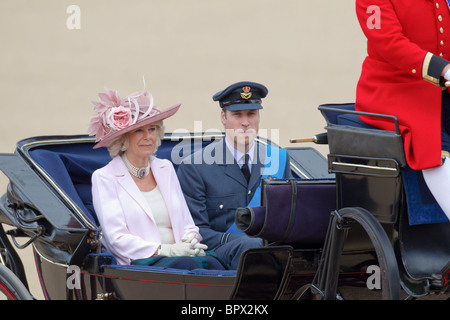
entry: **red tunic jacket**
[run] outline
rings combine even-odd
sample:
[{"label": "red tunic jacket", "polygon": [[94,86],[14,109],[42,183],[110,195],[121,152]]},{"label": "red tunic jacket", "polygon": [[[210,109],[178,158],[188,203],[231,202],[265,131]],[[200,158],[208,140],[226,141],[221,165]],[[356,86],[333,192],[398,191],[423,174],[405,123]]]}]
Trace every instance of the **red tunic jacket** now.
[{"label": "red tunic jacket", "polygon": [[[439,166],[441,162],[441,102],[443,79],[439,76],[450,57],[450,11],[446,0],[356,0],[356,9],[358,20],[367,39],[367,49],[368,55],[363,63],[361,76],[357,86],[356,99],[356,110],[363,111],[390,114],[398,117],[404,142],[406,158],[410,167],[416,170]],[[361,117],[365,122],[386,130],[394,130],[393,124],[383,120],[365,117]]]}]

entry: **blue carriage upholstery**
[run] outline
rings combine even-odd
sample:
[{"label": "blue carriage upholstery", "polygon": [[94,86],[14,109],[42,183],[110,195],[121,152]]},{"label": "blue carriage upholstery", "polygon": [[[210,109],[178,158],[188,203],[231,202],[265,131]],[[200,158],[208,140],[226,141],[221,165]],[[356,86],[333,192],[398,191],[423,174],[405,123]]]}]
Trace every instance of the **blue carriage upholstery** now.
[{"label": "blue carriage upholstery", "polygon": [[[417,171],[407,167],[402,169],[401,173],[402,175],[408,208],[409,225],[415,225],[441,223],[450,222],[447,218],[426,185],[421,171]],[[354,103],[330,105],[328,106],[343,110],[343,113],[327,111],[324,111],[324,115],[330,124],[356,127],[370,129],[380,130],[364,122],[355,114],[345,113],[345,111],[355,111],[355,107]]]},{"label": "blue carriage upholstery", "polygon": [[91,144],[81,143],[79,144],[62,144],[46,146],[43,148],[36,148],[28,152],[31,157],[55,182],[94,224],[98,227],[99,223],[92,204],[91,179],[92,173],[97,169],[106,165],[111,159],[108,152],[105,148],[93,149]]},{"label": "blue carriage upholstery", "polygon": [[355,114],[345,113],[345,111],[355,111],[355,103],[349,103],[345,104],[328,105],[334,108],[343,110],[343,113],[328,111],[324,111],[325,116],[328,122],[332,124],[339,125],[346,125],[356,127],[372,129],[376,129],[376,128],[364,122]]},{"label": "blue carriage upholstery", "polygon": [[212,276],[236,276],[237,270],[222,270],[204,269],[198,268],[189,270],[187,269],[179,269],[164,267],[153,266],[133,265],[112,265],[108,268],[114,268],[132,270],[136,271],[155,272],[159,272],[181,274],[195,275]]}]

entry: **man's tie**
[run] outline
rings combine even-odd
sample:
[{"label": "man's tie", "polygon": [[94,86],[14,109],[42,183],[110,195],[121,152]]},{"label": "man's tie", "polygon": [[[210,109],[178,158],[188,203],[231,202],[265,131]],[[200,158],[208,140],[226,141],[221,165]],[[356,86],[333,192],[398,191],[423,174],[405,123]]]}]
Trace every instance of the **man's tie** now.
[{"label": "man's tie", "polygon": [[242,173],[243,173],[246,179],[248,183],[250,176],[250,172],[248,164],[249,159],[249,155],[247,154],[245,154],[244,157],[244,163],[241,168]]}]

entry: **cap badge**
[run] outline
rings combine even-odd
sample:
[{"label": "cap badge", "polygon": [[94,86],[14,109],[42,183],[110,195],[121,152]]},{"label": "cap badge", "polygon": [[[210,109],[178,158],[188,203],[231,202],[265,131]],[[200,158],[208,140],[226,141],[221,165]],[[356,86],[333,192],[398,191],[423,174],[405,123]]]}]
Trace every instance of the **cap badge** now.
[{"label": "cap badge", "polygon": [[240,94],[243,99],[250,99],[252,95],[251,91],[250,93],[251,88],[248,86],[246,86],[242,88],[243,92],[241,93]]}]

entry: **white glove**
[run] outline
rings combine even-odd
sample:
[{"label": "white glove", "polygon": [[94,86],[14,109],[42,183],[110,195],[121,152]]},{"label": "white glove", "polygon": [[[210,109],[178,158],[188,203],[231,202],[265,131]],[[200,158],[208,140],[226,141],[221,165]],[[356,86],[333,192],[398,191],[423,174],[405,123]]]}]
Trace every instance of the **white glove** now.
[{"label": "white glove", "polygon": [[444,75],[444,79],[448,81],[450,80],[450,69],[448,70],[447,71]]},{"label": "white glove", "polygon": [[446,88],[450,87],[450,68],[449,71],[448,69],[444,75],[445,83],[445,87],[448,87]]},{"label": "white glove", "polygon": [[182,242],[190,244],[192,248],[196,249],[196,256],[205,256],[204,250],[207,250],[207,245],[202,244],[199,242],[198,241],[196,237],[197,234],[193,232],[186,235],[182,238]]},{"label": "white glove", "polygon": [[181,238],[182,242],[186,242],[190,243],[193,239],[196,239],[197,233],[193,232],[189,232],[191,233],[187,233]]},{"label": "white glove", "polygon": [[191,247],[191,243],[180,242],[179,243],[171,244],[161,244],[161,247],[158,254],[162,256],[172,257],[177,256],[195,256],[197,252],[195,248]]}]

